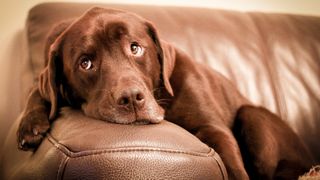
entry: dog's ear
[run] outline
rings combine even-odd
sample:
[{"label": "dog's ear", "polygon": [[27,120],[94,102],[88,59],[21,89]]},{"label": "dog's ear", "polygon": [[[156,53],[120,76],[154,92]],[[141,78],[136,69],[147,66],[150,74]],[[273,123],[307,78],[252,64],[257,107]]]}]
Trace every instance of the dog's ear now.
[{"label": "dog's ear", "polygon": [[173,71],[175,63],[176,56],[176,52],[175,48],[168,43],[159,39],[157,32],[154,26],[150,22],[146,22],[147,27],[147,31],[149,35],[153,41],[155,43],[159,61],[161,66],[161,78],[163,85],[169,94],[173,97],[174,93],[169,80]]},{"label": "dog's ear", "polygon": [[62,70],[62,64],[60,51],[61,47],[62,39],[62,35],[63,33],[71,23],[71,21],[66,21],[56,25],[49,34],[45,47],[45,67],[41,73],[39,77],[39,90],[41,97],[50,103],[51,108],[50,112],[49,119],[53,119],[56,115],[58,107],[58,93],[59,87],[61,83],[61,73],[58,72],[59,69]]}]

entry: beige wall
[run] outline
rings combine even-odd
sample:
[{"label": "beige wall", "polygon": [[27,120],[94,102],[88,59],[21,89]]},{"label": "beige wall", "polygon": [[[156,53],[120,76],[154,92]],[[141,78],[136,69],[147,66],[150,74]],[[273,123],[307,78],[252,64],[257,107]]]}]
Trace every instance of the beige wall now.
[{"label": "beige wall", "polygon": [[[15,85],[14,82],[9,83],[17,70],[12,68],[11,61],[19,59],[20,49],[12,49],[13,44],[18,40],[17,33],[23,29],[27,13],[30,8],[35,5],[42,2],[47,2],[47,0],[1,0],[0,3],[0,77],[0,119],[7,117],[8,109],[5,108],[11,103],[10,98],[17,99],[18,95],[12,94],[8,87],[8,83],[12,84],[9,87],[19,88],[19,85]],[[231,9],[239,10],[243,11],[248,10],[271,12],[277,12],[292,13],[316,15],[320,15],[320,0],[227,0],[223,1],[219,0],[163,0],[159,1],[143,0],[119,0],[121,1],[113,0],[114,1],[108,0],[103,1],[99,0],[95,2],[134,3],[140,4],[177,5],[207,7]],[[78,0],[72,2],[88,2],[90,1]],[[15,113],[16,110],[8,110]],[[14,77],[19,77],[16,74]],[[16,58],[12,58],[13,55]],[[12,105],[8,106],[12,108]]]}]

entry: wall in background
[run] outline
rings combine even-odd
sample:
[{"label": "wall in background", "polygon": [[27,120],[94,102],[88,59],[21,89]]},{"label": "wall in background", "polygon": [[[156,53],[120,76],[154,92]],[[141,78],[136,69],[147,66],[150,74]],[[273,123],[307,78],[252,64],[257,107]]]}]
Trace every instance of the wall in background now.
[{"label": "wall in background", "polygon": [[[176,6],[181,5],[185,6],[218,8],[229,9],[244,11],[252,11],[275,12],[301,14],[320,16],[320,0],[227,0],[223,1],[219,0],[160,0],[156,1],[146,0],[97,0],[93,2],[117,3],[143,4],[158,5],[169,5]],[[22,31],[24,26],[25,20],[29,9],[38,3],[47,2],[49,0],[1,0],[0,5],[0,60],[0,96],[3,97],[7,97],[4,99],[17,98],[16,95],[11,93],[7,87],[8,83],[19,83],[17,82],[10,82],[13,73],[15,73],[10,66],[10,61],[17,59],[17,58],[11,59],[12,55],[19,56],[20,52],[12,47],[17,40],[17,32]],[[10,101],[5,101],[1,98],[0,103],[0,119],[4,118],[3,116],[8,113],[6,110]],[[70,0],[67,2],[92,2],[88,0]]]}]

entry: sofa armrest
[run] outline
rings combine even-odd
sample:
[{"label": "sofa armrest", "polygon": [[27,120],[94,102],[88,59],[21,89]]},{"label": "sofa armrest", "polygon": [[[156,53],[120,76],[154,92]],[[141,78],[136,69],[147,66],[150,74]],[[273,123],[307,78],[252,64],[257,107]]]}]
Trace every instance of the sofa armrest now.
[{"label": "sofa armrest", "polygon": [[226,170],[220,158],[216,152],[200,141],[194,136],[183,129],[169,122],[165,121],[159,124],[143,125],[123,125],[108,123],[104,121],[95,120],[84,116],[81,112],[65,108],[58,119],[53,122],[51,130],[39,147],[34,153],[19,151],[16,144],[16,128],[19,121],[17,121],[15,127],[11,129],[10,133],[5,144],[3,158],[2,179],[87,179],[201,179],[226,179]]}]

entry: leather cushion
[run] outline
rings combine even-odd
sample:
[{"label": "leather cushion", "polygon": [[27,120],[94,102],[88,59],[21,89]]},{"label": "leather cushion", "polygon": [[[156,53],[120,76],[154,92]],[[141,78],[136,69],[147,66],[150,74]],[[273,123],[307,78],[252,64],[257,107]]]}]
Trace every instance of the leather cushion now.
[{"label": "leather cushion", "polygon": [[[85,116],[79,111],[72,110],[68,108],[63,108],[60,116],[52,125],[51,131],[47,136],[35,153],[21,151],[17,150],[15,141],[9,140],[5,143],[6,155],[3,160],[2,174],[4,179],[58,179],[62,178],[71,179],[171,179],[217,179],[224,179],[227,177],[225,168],[218,154],[211,148],[200,141],[194,136],[178,126],[166,121],[161,122],[160,124],[142,125],[120,125],[92,119]],[[9,137],[15,137],[17,122],[14,129],[12,129]]]}]

